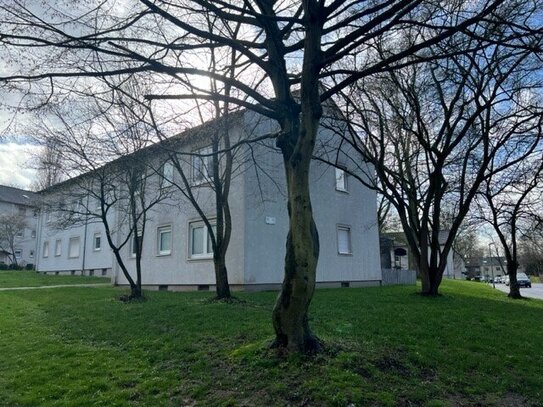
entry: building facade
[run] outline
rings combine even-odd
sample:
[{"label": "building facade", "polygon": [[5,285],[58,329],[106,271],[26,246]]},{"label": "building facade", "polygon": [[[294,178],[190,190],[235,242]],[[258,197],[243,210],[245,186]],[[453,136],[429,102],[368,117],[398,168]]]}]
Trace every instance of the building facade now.
[{"label": "building facade", "polygon": [[[272,142],[257,142],[236,151],[236,163],[230,189],[229,199],[232,218],[232,236],[226,260],[230,285],[235,289],[270,289],[278,287],[282,283],[288,222],[285,179],[281,155]],[[147,193],[154,195],[159,191],[165,191],[160,201],[147,212],[144,234],[137,241],[142,244],[142,283],[144,287],[173,290],[214,289],[215,280],[211,247],[207,229],[196,209],[178,188],[180,175],[169,162],[167,151],[158,145],[149,150],[145,158],[152,169],[147,181]],[[379,285],[381,281],[378,232],[376,216],[376,194],[348,176],[344,170],[314,160],[310,174],[313,211],[320,238],[320,252],[316,283],[321,286],[346,286]],[[109,247],[103,223],[92,217],[83,217],[72,223],[61,220],[62,214],[50,208],[42,211],[39,218],[38,241],[39,253],[37,267],[40,272],[111,276],[113,284],[124,285],[128,283]],[[192,189],[207,217],[213,220],[215,209],[215,196],[206,179],[206,157],[196,156],[186,160],[184,172],[191,177]],[[87,209],[98,205],[94,198],[76,193],[82,181],[89,183],[94,174],[88,173],[43,192],[44,202],[66,201],[68,205],[81,205]],[[236,125],[230,129],[232,140],[242,139],[250,131],[252,137],[275,131],[273,123],[246,111],[238,116]],[[130,233],[126,218],[127,207],[116,205],[108,215],[109,223],[115,226],[114,238],[118,244]],[[198,137],[198,128],[179,136],[178,152],[207,152],[206,137]],[[131,274],[135,274],[134,236],[121,249],[120,253]],[[318,138],[327,143],[334,138],[323,127]],[[206,125],[200,127],[201,133],[206,131]]]},{"label": "building facade", "polygon": [[27,266],[31,267],[36,262],[37,238],[37,223],[38,217],[39,199],[38,195],[30,191],[12,187],[0,185],[0,222],[9,224],[15,222],[19,217],[23,220],[22,227],[18,227],[13,236],[14,240],[14,247],[8,242],[10,233],[3,233],[0,253],[0,263],[8,265],[14,263],[14,257],[18,266]]}]

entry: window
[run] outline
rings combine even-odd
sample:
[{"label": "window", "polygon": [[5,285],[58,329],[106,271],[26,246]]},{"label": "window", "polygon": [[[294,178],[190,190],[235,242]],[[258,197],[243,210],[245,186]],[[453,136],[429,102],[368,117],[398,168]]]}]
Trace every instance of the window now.
[{"label": "window", "polygon": [[14,251],[14,255],[17,260],[20,260],[22,257],[22,250],[20,249],[15,249]]},{"label": "window", "polygon": [[158,228],[157,233],[157,251],[159,255],[167,255],[171,254],[171,226],[163,226]]},{"label": "window", "polygon": [[24,207],[18,207],[18,211],[19,215],[24,216],[26,215],[26,208]]},{"label": "window", "polygon": [[[209,180],[212,169],[212,156],[208,155],[204,156],[193,155],[192,158],[192,179],[194,184],[199,184],[205,182]],[[194,154],[204,155],[212,153],[212,147],[207,147],[196,151],[195,150]]]},{"label": "window", "polygon": [[31,233],[31,237],[34,238],[36,237],[36,230],[32,230]]},{"label": "window", "polygon": [[51,213],[50,211],[46,211],[45,216],[45,220],[46,222],[50,222],[51,220]]},{"label": "window", "polygon": [[61,241],[59,238],[55,243],[55,256],[60,256],[61,254]]},{"label": "window", "polygon": [[69,239],[69,243],[68,256],[70,258],[75,258],[79,257],[80,247],[80,238],[78,237],[73,237]]},{"label": "window", "polygon": [[30,250],[29,255],[30,258],[34,258],[34,250]]},{"label": "window", "polygon": [[[190,258],[211,258],[213,252],[211,238],[207,228],[203,222],[196,222],[190,224]],[[213,224],[213,231],[215,232],[215,227]]]},{"label": "window", "polygon": [[96,251],[100,251],[101,249],[101,233],[95,233],[93,239],[93,250]]},{"label": "window", "polygon": [[17,237],[23,237],[24,235],[24,229],[19,229],[18,231],[17,229],[16,236]]},{"label": "window", "polygon": [[344,169],[340,168],[335,168],[335,170],[336,190],[344,192],[348,192],[347,175]]},{"label": "window", "polygon": [[43,244],[43,257],[46,258],[49,256],[49,242],[47,241],[46,240]]},{"label": "window", "polygon": [[161,184],[162,188],[166,188],[172,185],[173,184],[174,176],[174,167],[173,163],[169,162],[166,162],[163,166],[162,177]]},{"label": "window", "polygon": [[36,218],[37,218],[38,214],[38,211],[37,210],[33,210],[33,217]]},{"label": "window", "polygon": [[352,254],[351,245],[351,230],[349,226],[338,226],[337,229],[338,254]]}]

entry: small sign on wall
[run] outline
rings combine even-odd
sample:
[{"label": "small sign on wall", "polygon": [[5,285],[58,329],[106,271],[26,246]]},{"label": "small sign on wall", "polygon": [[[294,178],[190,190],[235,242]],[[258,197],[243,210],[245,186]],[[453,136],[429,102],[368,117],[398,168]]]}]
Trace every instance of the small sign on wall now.
[{"label": "small sign on wall", "polygon": [[277,224],[276,223],[276,218],[274,217],[266,216],[265,220],[266,224],[273,225]]}]

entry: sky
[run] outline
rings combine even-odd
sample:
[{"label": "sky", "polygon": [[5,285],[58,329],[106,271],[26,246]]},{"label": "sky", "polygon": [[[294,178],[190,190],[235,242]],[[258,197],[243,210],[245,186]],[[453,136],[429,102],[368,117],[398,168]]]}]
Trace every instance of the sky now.
[{"label": "sky", "polygon": [[29,189],[36,178],[36,171],[29,166],[33,153],[35,153],[39,147],[29,144],[20,144],[10,140],[5,142],[0,142],[0,184],[3,185],[13,186],[25,189]]}]

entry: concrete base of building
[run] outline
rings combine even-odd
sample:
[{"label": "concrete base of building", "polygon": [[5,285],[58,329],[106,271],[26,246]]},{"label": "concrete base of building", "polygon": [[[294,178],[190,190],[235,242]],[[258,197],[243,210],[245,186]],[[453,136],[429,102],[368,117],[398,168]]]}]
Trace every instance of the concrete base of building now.
[{"label": "concrete base of building", "polygon": [[[186,292],[193,291],[208,291],[212,292],[216,289],[215,285],[176,284],[175,284],[142,284],[143,289],[158,291]],[[316,282],[316,288],[346,288],[381,286],[381,280],[366,280],[364,281],[342,281],[320,282]],[[231,284],[230,287],[231,291],[237,292],[244,291],[248,292],[267,291],[279,291],[281,288],[281,284],[277,283],[267,283],[263,284]],[[120,287],[127,287],[127,284],[116,284]]]},{"label": "concrete base of building", "polygon": [[112,268],[97,268],[99,269],[73,270],[61,270],[49,271],[51,270],[43,271],[36,271],[39,273],[46,275],[67,275],[84,276],[107,277],[112,277]]}]

